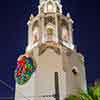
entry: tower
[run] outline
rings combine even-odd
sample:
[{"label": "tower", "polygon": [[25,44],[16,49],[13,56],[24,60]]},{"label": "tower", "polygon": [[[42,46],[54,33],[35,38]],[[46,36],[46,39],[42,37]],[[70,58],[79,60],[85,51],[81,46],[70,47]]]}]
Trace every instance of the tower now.
[{"label": "tower", "polygon": [[24,56],[30,56],[32,59],[34,63],[35,61],[36,70],[32,75],[29,81],[22,85],[16,84],[15,100],[64,100],[65,97],[70,95],[72,94],[76,94],[79,90],[83,89],[82,90],[86,91],[86,79],[85,74],[84,57],[79,53],[77,51],[73,43],[73,31],[72,24],[73,26],[73,21],[69,13],[65,17],[62,13],[62,6],[60,2],[60,0],[40,0],[40,3],[38,7],[39,13],[35,16],[31,15],[29,20],[27,24],[28,26],[28,46],[27,46],[25,54],[21,55],[18,59],[22,59],[20,58]]}]

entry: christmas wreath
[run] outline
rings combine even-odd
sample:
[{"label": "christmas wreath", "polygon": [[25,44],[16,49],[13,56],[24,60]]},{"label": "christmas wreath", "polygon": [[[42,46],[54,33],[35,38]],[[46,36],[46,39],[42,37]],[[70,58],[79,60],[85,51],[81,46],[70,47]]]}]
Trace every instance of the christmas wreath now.
[{"label": "christmas wreath", "polygon": [[26,57],[24,56],[21,60],[17,61],[17,66],[15,70],[15,78],[17,83],[21,85],[25,84],[31,77],[33,73],[34,71],[35,73],[36,67],[35,63],[34,65],[33,63],[33,59],[30,57]]}]

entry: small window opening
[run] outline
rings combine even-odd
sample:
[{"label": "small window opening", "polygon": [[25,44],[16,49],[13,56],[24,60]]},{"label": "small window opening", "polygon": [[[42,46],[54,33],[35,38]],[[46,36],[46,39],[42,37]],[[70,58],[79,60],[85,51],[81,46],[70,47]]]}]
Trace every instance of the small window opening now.
[{"label": "small window opening", "polygon": [[72,73],[75,75],[79,74],[78,73],[78,71],[77,67],[74,66],[72,69]]}]

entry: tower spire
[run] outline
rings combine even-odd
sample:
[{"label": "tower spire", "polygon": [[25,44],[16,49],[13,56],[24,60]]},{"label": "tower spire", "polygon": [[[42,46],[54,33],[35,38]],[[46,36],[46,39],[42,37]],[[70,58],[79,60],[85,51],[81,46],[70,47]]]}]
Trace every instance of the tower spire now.
[{"label": "tower spire", "polygon": [[40,0],[39,11],[39,13],[46,13],[50,12],[57,13],[55,12],[59,13],[62,13],[62,5],[60,3],[61,0]]},{"label": "tower spire", "polygon": [[[38,2],[49,1],[47,0],[41,0]],[[52,0],[55,1],[61,2],[61,0]]]}]

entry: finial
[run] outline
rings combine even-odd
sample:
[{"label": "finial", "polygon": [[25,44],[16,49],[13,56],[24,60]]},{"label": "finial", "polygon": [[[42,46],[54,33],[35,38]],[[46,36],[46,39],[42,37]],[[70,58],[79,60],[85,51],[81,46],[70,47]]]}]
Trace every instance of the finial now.
[{"label": "finial", "polygon": [[69,21],[70,22],[73,24],[74,22],[71,17],[70,13],[68,11],[67,15],[67,18]]},{"label": "finial", "polygon": [[27,23],[27,25],[31,25],[31,21],[33,20],[34,16],[35,15],[31,14]]},{"label": "finial", "polygon": [[33,14],[31,14],[29,19],[32,20],[34,18]]},{"label": "finial", "polygon": [[71,16],[69,12],[67,14],[68,19],[69,18],[71,18]]}]

